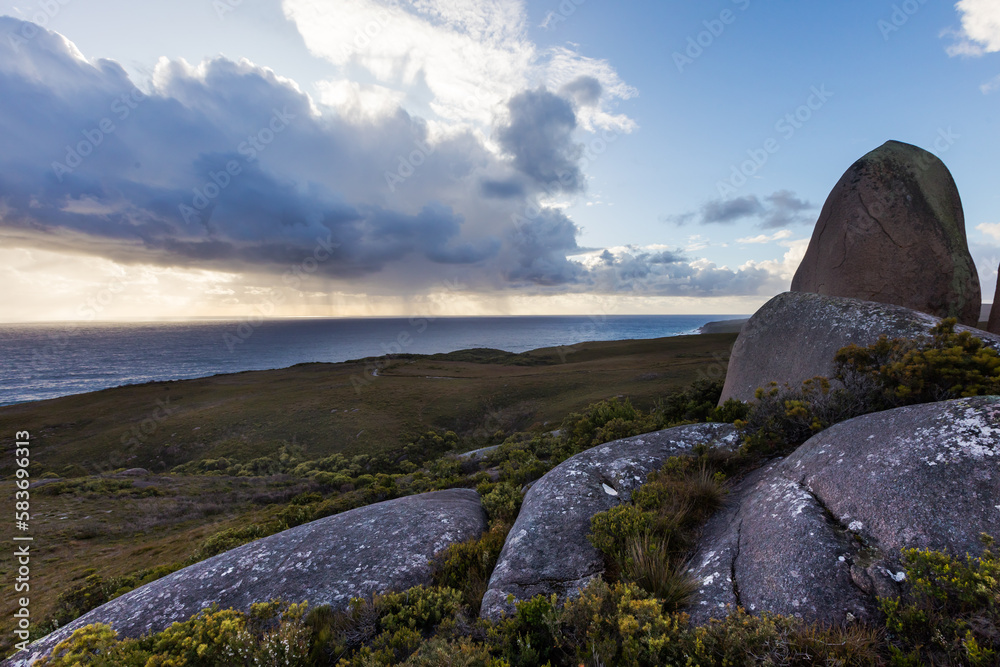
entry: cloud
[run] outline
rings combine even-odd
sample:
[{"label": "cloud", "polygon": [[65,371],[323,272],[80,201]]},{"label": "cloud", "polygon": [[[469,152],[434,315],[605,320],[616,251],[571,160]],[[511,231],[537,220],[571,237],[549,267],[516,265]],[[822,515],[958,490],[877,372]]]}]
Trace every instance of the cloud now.
[{"label": "cloud", "polygon": [[[60,35],[44,31],[17,50],[0,40],[0,90],[6,102],[0,109],[0,124],[6,128],[0,152],[0,231],[5,243],[100,256],[127,263],[280,274],[315,254],[323,257],[309,277],[336,280],[368,280],[373,288],[417,290],[438,280],[442,270],[456,266],[481,266],[480,284],[503,289],[499,259],[511,214],[528,203],[514,184],[505,190],[506,199],[483,200],[476,185],[483,179],[516,184],[520,176],[466,130],[432,143],[426,122],[399,109],[377,114],[354,114],[316,102],[290,81],[248,61],[212,60],[193,66],[181,61],[160,61],[146,94],[139,92],[120,67],[110,61],[89,62]],[[0,20],[1,34],[19,30],[24,23],[7,17]],[[405,174],[402,184],[387,181],[387,175]]]},{"label": "cloud", "polygon": [[[610,115],[603,106],[611,97],[632,94],[601,63],[552,52],[537,69],[582,74],[517,90],[488,115],[492,138],[472,122],[429,120],[404,107],[396,87],[379,83],[354,84],[349,78],[328,81],[314,100],[293,81],[252,62],[215,58],[195,65],[163,58],[140,91],[116,62],[90,61],[61,35],[43,30],[17,49],[0,38],[0,192],[0,238],[6,249],[19,249],[34,257],[75,257],[74,267],[95,260],[135,279],[181,285],[187,298],[203,289],[215,306],[235,309],[276,289],[294,289],[309,304],[351,297],[355,304],[379,297],[421,300],[458,281],[470,295],[622,294],[690,297],[766,293],[775,278],[759,267],[730,269],[666,248],[585,250],[576,243],[581,229],[561,210],[543,203],[554,178],[569,195],[585,188],[577,136],[588,131],[580,117],[588,112],[590,127],[632,128],[626,117]],[[415,2],[412,9],[390,8],[404,25],[481,36],[510,50],[517,41],[515,2],[449,6]],[[158,299],[156,289],[132,286],[122,305]],[[3,16],[0,36],[20,30],[25,23]],[[368,57],[355,48],[346,60],[355,64]],[[416,10],[434,19],[406,18]],[[172,304],[184,313],[188,301]]]},{"label": "cloud", "polygon": [[988,53],[1000,52],[1000,5],[994,0],[961,0],[955,5],[961,15],[962,30],[956,33],[959,41],[948,47],[947,52],[952,56],[978,57]]},{"label": "cloud", "polygon": [[522,287],[534,285],[548,287],[579,283],[585,279],[586,273],[582,265],[568,258],[580,250],[576,240],[579,230],[575,224],[560,211],[550,209],[544,211],[533,220],[528,220],[517,227],[510,233],[512,255],[504,277],[512,283]]},{"label": "cloud", "polygon": [[780,190],[765,198],[769,205],[764,216],[761,221],[761,226],[765,228],[775,228],[814,221],[810,218],[803,215],[805,211],[815,208],[810,202],[797,198],[794,193],[787,190]]},{"label": "cloud", "polygon": [[1000,75],[997,76],[984,84],[983,83],[980,87],[981,92],[985,94],[989,94],[1000,90]]},{"label": "cloud", "polygon": [[762,271],[771,277],[771,284],[777,288],[775,291],[787,291],[794,276],[805,255],[810,239],[782,240],[778,244],[788,249],[780,260],[768,260],[759,262],[749,261],[739,269],[743,270],[757,270]]},{"label": "cloud", "polygon": [[580,192],[585,186],[584,178],[578,164],[583,152],[583,145],[574,141],[572,134],[576,127],[576,116],[571,104],[565,99],[547,91],[543,86],[535,91],[526,91],[513,97],[508,104],[509,120],[495,132],[497,140],[504,151],[513,157],[513,163],[519,171],[528,176],[539,186],[569,192]]},{"label": "cloud", "polygon": [[800,199],[791,191],[781,190],[765,197],[763,202],[755,195],[729,199],[720,199],[709,201],[698,211],[660,217],[662,220],[679,226],[694,221],[701,225],[712,224],[733,224],[746,219],[756,219],[758,226],[765,228],[776,228],[811,222],[812,218],[804,213],[815,208],[810,202]]},{"label": "cloud", "polygon": [[975,229],[997,241],[1000,242],[1000,223],[984,223],[976,225]]},{"label": "cloud", "polygon": [[752,195],[728,200],[718,200],[707,203],[702,209],[701,224],[722,223],[731,223],[747,217],[756,217],[764,214],[764,209],[757,197]]},{"label": "cloud", "polygon": [[638,251],[634,249],[613,249],[614,253],[607,250],[588,266],[593,283],[599,291],[622,294],[692,297],[739,296],[755,295],[774,287],[774,277],[765,269],[750,267],[733,270],[702,259],[687,260],[677,257],[670,261],[660,261],[663,254]]},{"label": "cloud", "polygon": [[739,244],[764,244],[786,239],[792,237],[792,232],[789,230],[782,230],[770,235],[760,235],[753,237],[747,237],[741,238],[736,241]]},{"label": "cloud", "polygon": [[632,124],[626,117],[615,117],[601,107],[634,94],[606,61],[590,59],[567,48],[541,50],[529,39],[526,10],[522,0],[422,0],[403,4],[390,0],[283,0],[284,14],[297,26],[310,52],[333,63],[345,73],[362,71],[380,86],[406,93],[405,107],[412,112],[443,120],[488,128],[511,97],[523,90],[546,84],[552,91],[581,76],[591,76],[601,83],[602,99],[588,115],[584,126],[588,127],[592,116],[604,123]]},{"label": "cloud", "polygon": [[578,106],[589,107],[596,106],[599,102],[603,91],[603,87],[598,79],[592,76],[581,76],[561,87],[559,93],[564,97],[574,100]]}]

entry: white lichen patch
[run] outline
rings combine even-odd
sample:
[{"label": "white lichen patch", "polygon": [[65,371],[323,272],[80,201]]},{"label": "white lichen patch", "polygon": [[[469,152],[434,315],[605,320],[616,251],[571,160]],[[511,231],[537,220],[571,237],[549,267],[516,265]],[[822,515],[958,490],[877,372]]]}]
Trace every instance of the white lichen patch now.
[{"label": "white lichen patch", "polygon": [[[769,484],[768,500],[772,502],[779,502],[785,505],[793,517],[800,515],[806,507],[808,507],[812,501],[811,496],[799,487],[797,483],[789,480],[779,480]],[[777,518],[777,513],[771,515]]]},{"label": "white lichen patch", "polygon": [[907,443],[918,444],[933,451],[919,459],[928,466],[956,464],[964,460],[982,461],[1000,456],[1000,428],[992,414],[987,415],[984,410],[970,406],[966,403],[934,427],[918,429]]}]

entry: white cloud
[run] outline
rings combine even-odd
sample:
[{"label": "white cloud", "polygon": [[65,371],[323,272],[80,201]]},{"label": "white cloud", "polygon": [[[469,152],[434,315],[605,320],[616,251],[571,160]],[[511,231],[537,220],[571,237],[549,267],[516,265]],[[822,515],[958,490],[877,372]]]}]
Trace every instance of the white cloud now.
[{"label": "white cloud", "polygon": [[976,226],[975,229],[997,241],[1000,241],[1000,223],[984,223]]},{"label": "white cloud", "polygon": [[1000,51],[1000,3],[995,0],[961,0],[955,5],[962,17],[962,30],[958,33],[959,41],[947,48],[950,56],[960,56],[975,57]]},{"label": "white cloud", "polygon": [[776,277],[780,280],[781,284],[777,291],[784,291],[788,289],[792,279],[803,259],[809,244],[809,238],[789,241],[784,241],[779,244],[788,249],[780,260],[768,260],[759,262],[749,261],[739,268],[743,270],[758,269]]},{"label": "white cloud", "polygon": [[426,116],[428,111],[444,120],[488,129],[503,112],[507,100],[524,89],[545,85],[552,89],[581,76],[591,76],[600,81],[604,92],[601,104],[580,113],[580,127],[632,131],[635,123],[624,115],[611,113],[606,107],[612,100],[633,97],[637,91],[623,83],[607,61],[587,58],[567,48],[541,50],[527,37],[526,10],[522,0],[414,0],[411,4],[387,0],[284,0],[284,14],[295,23],[312,53],[340,66],[345,77],[355,79],[360,70],[385,88],[406,94],[402,104],[410,111]]},{"label": "white cloud", "polygon": [[984,94],[988,94],[1000,90],[1000,75],[991,80],[981,85],[980,89]]},{"label": "white cloud", "polygon": [[762,244],[769,243],[789,238],[792,236],[792,232],[786,229],[785,230],[781,230],[771,235],[760,235],[753,237],[746,237],[738,239],[736,242],[740,244]]},{"label": "white cloud", "polygon": [[348,80],[330,80],[317,83],[317,88],[320,94],[320,100],[323,104],[336,108],[338,112],[355,120],[378,117],[392,114],[398,110],[405,97],[403,93],[375,84],[362,84]]}]

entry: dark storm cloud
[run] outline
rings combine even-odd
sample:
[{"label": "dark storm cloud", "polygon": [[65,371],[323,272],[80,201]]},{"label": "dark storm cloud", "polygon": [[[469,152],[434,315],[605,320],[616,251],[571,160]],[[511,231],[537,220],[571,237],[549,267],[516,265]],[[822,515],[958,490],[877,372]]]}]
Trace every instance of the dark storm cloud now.
[{"label": "dark storm cloud", "polygon": [[501,181],[485,179],[481,183],[481,188],[482,194],[486,197],[502,199],[523,198],[525,191],[524,185],[515,180]]},{"label": "dark storm cloud", "polygon": [[[601,93],[598,82],[577,78],[556,95],[542,88],[515,94],[495,135],[508,158],[496,158],[471,131],[455,134],[430,146],[426,122],[403,111],[361,120],[348,118],[327,107],[319,110],[295,84],[249,62],[218,58],[193,67],[181,61],[160,63],[147,91],[139,92],[122,68],[112,61],[88,62],[64,37],[40,29],[32,40],[16,46],[6,37],[26,24],[10,17],[0,17],[0,236],[5,244],[97,255],[121,262],[236,272],[277,278],[310,257],[317,260],[313,276],[322,290],[345,281],[361,290],[396,294],[419,293],[461,271],[463,284],[480,291],[598,292],[696,296],[746,293],[764,280],[758,273],[705,266],[673,252],[616,254],[607,250],[594,265],[580,260],[579,227],[559,210],[540,206],[534,197],[543,191],[579,192],[584,187],[574,105],[585,105]],[[775,193],[767,203],[791,216],[804,204],[788,193]],[[720,207],[714,217],[737,216],[739,207]]]},{"label": "dark storm cloud", "polygon": [[765,198],[769,204],[766,214],[761,220],[761,226],[767,228],[778,228],[796,224],[813,222],[816,220],[811,216],[805,215],[805,212],[815,208],[810,202],[797,198],[794,193],[787,190],[781,190]]},{"label": "dark storm cloud", "polygon": [[578,192],[584,188],[584,178],[578,166],[584,147],[573,140],[573,132],[577,126],[576,115],[570,102],[542,87],[532,91],[525,91],[511,98],[508,104],[509,122],[497,130],[497,138],[504,151],[513,157],[513,164],[518,170],[532,179],[542,188],[553,188],[567,192]]},{"label": "dark storm cloud", "polygon": [[[489,155],[478,142],[460,136],[437,147],[418,173],[406,174],[419,197],[386,188],[386,171],[397,172],[397,156],[410,156],[427,142],[425,125],[402,112],[365,124],[351,124],[331,114],[320,117],[293,84],[249,63],[215,59],[196,69],[178,61],[160,67],[150,94],[140,93],[117,64],[107,61],[88,63],[59,35],[41,30],[33,40],[14,48],[8,39],[0,40],[0,127],[0,229],[6,238],[37,247],[88,252],[120,260],[228,270],[280,270],[322,249],[318,275],[358,278],[379,272],[388,264],[415,260],[419,264],[479,264],[497,256],[502,241],[481,219],[471,223],[448,188],[459,189],[453,180],[440,187],[420,188],[427,182],[442,182],[442,172],[466,174]],[[25,23],[2,17],[0,35],[19,30]],[[518,197],[515,179],[503,195]],[[419,267],[414,265],[413,282],[420,283]]]},{"label": "dark storm cloud", "polygon": [[662,221],[681,226],[693,221],[703,225],[712,224],[732,224],[747,219],[755,219],[760,228],[777,228],[814,221],[806,212],[815,208],[810,202],[800,199],[792,191],[780,190],[764,198],[764,203],[754,195],[728,199],[719,199],[708,202],[699,211],[673,215],[661,216]]},{"label": "dark storm cloud", "polygon": [[757,197],[752,195],[728,200],[719,200],[710,202],[703,207],[701,217],[700,224],[723,223],[733,223],[745,218],[761,215],[764,211],[763,207]]},{"label": "dark storm cloud", "polygon": [[506,279],[516,284],[531,284],[543,286],[556,286],[577,283],[586,279],[586,271],[580,263],[571,261],[566,257],[580,251],[576,238],[580,230],[573,222],[558,210],[547,209],[534,219],[523,220],[511,233],[511,246],[514,251],[510,267],[506,270]]}]

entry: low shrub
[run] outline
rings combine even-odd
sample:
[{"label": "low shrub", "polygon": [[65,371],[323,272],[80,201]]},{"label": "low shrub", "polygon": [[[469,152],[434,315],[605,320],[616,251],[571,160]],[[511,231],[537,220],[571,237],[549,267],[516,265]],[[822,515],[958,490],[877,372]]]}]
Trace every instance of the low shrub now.
[{"label": "low shrub", "polygon": [[864,398],[873,410],[980,395],[994,395],[1000,393],[1000,355],[969,332],[955,333],[956,318],[950,318],[942,321],[932,329],[930,339],[889,339],[883,335],[876,343],[866,347],[849,345],[836,354],[837,376],[850,391]]},{"label": "low shrub", "polygon": [[485,533],[479,537],[451,545],[436,558],[434,580],[435,586],[452,588],[462,592],[464,604],[471,610],[478,612],[490,578],[506,539],[511,525],[497,522]]},{"label": "low shrub", "polygon": [[88,625],[76,631],[35,664],[40,667],[166,667],[170,666],[213,667],[217,665],[305,665],[310,645],[308,627],[303,621],[306,605],[289,605],[274,601],[253,605],[249,613],[210,608],[183,622],[175,623],[163,631],[140,639],[117,640],[117,634],[111,627],[101,624]]},{"label": "low shrub", "polygon": [[484,484],[477,488],[482,496],[482,504],[491,523],[509,524],[514,522],[519,512],[523,498],[519,486],[506,482],[496,484]]},{"label": "low shrub", "polygon": [[247,525],[228,529],[218,532],[204,540],[191,559],[193,563],[224,552],[250,542],[267,536],[277,532],[278,526],[251,523]]},{"label": "low shrub", "polygon": [[657,421],[651,414],[646,414],[634,407],[629,399],[621,401],[617,397],[588,406],[583,414],[573,413],[565,419],[561,428],[569,448],[575,453],[608,441],[649,432],[657,429]]},{"label": "low shrub", "polygon": [[699,456],[674,457],[667,460],[660,470],[649,474],[646,482],[632,494],[632,503],[623,503],[592,517],[589,541],[606,556],[607,577],[633,583],[660,599],[667,609],[677,609],[687,602],[694,591],[694,585],[686,573],[684,559],[700,527],[721,505],[724,498],[724,474],[712,471],[710,455],[706,452]]},{"label": "low shrub", "polygon": [[903,552],[907,586],[906,595],[902,598],[882,600],[894,665],[940,664],[995,665],[1000,661],[1000,561],[992,549],[994,542],[992,537],[983,535],[982,539],[987,548],[980,557],[956,558],[943,553],[926,550],[910,549]]}]

